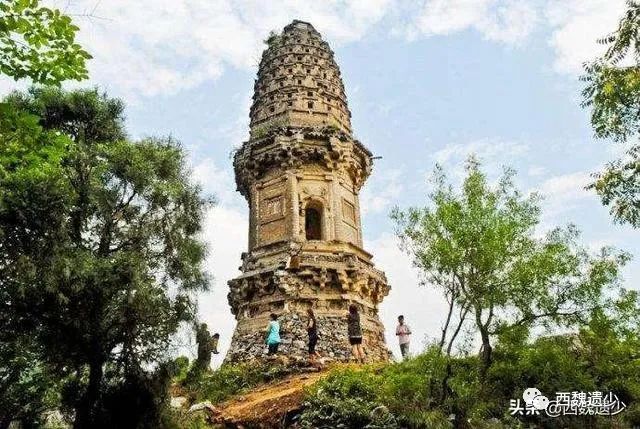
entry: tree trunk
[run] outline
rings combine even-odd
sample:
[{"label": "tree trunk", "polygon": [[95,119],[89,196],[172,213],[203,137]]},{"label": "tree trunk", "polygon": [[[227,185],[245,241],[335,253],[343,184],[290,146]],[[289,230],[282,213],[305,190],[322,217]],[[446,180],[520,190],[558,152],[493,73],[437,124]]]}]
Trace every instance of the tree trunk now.
[{"label": "tree trunk", "polygon": [[0,419],[0,429],[8,429],[12,421],[12,417],[8,415]]},{"label": "tree trunk", "polygon": [[442,329],[442,333],[440,341],[438,346],[440,351],[443,349],[446,339],[446,334],[447,334],[452,315],[454,308],[455,298],[453,291],[450,300],[449,307],[446,319],[444,325]]},{"label": "tree trunk", "polygon": [[447,362],[444,376],[441,385],[441,393],[440,404],[444,404],[447,398],[449,398],[452,393],[452,391],[448,383],[448,382],[452,375],[452,369],[451,360],[449,356],[447,356]]},{"label": "tree trunk", "polygon": [[480,379],[481,383],[485,381],[488,370],[491,365],[492,361],[492,348],[490,342],[490,338],[488,330],[485,328],[481,328],[480,331],[482,341],[481,356]]},{"label": "tree trunk", "polygon": [[76,408],[76,416],[74,424],[74,429],[89,429],[95,427],[94,422],[96,411],[96,406],[99,400],[100,392],[103,376],[103,362],[99,359],[94,359],[91,363],[89,369],[89,383],[86,391]]}]

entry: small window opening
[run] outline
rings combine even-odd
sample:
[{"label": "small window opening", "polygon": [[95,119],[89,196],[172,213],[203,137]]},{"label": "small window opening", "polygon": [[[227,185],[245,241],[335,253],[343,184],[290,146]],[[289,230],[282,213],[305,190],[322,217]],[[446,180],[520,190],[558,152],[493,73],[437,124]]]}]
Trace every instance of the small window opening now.
[{"label": "small window opening", "polygon": [[322,240],[321,227],[321,215],[320,211],[316,208],[312,207],[305,208],[305,224],[306,240]]}]

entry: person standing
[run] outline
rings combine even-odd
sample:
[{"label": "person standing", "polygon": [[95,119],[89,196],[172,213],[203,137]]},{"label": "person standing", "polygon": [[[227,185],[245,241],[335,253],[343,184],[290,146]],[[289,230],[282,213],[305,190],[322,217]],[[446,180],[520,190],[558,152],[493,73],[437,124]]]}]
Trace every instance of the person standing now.
[{"label": "person standing", "polygon": [[278,347],[281,341],[280,336],[280,325],[278,321],[278,316],[272,313],[270,316],[270,321],[267,327],[266,332],[266,339],[265,341],[268,346],[268,355],[274,355],[278,352]]},{"label": "person standing", "polygon": [[400,349],[403,359],[406,359],[409,355],[409,348],[411,331],[408,325],[404,321],[404,316],[400,315],[398,318],[398,325],[396,329],[396,335],[398,336]]},{"label": "person standing", "polygon": [[310,307],[307,311],[308,319],[307,324],[308,342],[308,346],[309,360],[313,363],[319,356],[315,349],[318,340],[317,325],[317,320],[313,311]]},{"label": "person standing", "polygon": [[196,333],[197,351],[197,356],[195,366],[199,371],[209,370],[211,362],[211,354],[218,354],[217,345],[220,337],[218,332],[211,336],[206,323],[202,323],[197,329]]},{"label": "person standing", "polygon": [[352,354],[356,360],[363,364],[365,363],[364,354],[362,343],[363,339],[359,313],[356,305],[352,303],[349,307],[349,312],[347,316],[347,326],[349,341],[352,348]]}]

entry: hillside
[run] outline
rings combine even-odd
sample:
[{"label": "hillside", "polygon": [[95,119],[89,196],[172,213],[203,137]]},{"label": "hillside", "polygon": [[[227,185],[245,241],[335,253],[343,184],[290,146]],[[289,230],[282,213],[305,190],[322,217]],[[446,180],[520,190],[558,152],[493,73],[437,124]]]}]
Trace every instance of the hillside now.
[{"label": "hillside", "polygon": [[[201,421],[209,427],[254,428],[274,428],[289,424],[300,409],[304,398],[304,390],[326,376],[334,369],[349,366],[340,364],[322,368],[308,367],[299,367],[261,366],[256,364],[252,366],[238,366],[233,369],[242,373],[224,374],[221,380],[212,378],[220,372],[217,371],[204,377],[200,385],[189,388],[180,383],[172,385],[171,394],[171,402],[174,409],[190,427],[199,428],[202,426],[194,425],[194,420]],[[201,396],[202,390],[212,391],[216,394]]]},{"label": "hillside", "polygon": [[213,413],[214,422],[227,425],[244,425],[252,427],[278,427],[299,410],[302,402],[305,388],[313,384],[326,375],[328,371],[320,371],[322,372],[292,375],[278,382],[263,385],[248,393],[234,397],[217,407],[217,412]]}]

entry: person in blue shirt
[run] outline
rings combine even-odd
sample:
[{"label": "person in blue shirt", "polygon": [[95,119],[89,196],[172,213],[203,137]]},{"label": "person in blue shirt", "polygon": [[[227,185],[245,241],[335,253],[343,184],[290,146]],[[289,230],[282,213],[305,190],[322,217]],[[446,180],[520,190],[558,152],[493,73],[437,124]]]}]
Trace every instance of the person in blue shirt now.
[{"label": "person in blue shirt", "polygon": [[268,355],[273,355],[277,353],[279,345],[281,341],[280,336],[280,326],[278,320],[278,316],[272,313],[270,316],[271,319],[267,327],[266,334],[267,334],[265,342],[268,346]]}]

